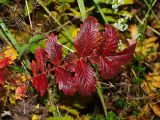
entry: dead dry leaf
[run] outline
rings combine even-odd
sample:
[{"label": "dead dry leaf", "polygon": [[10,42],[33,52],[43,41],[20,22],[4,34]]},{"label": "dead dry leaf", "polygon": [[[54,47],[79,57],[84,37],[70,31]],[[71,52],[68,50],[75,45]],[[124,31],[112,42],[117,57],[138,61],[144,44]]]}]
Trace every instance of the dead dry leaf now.
[{"label": "dead dry leaf", "polygon": [[129,117],[128,115],[128,120],[135,120],[135,116],[134,115],[130,115]]},{"label": "dead dry leaf", "polygon": [[143,43],[138,42],[135,50],[136,52],[136,53],[144,55],[148,62],[151,61],[153,61],[157,58],[158,54],[157,50],[159,46],[159,43],[156,43],[156,39],[157,41],[158,37],[154,36],[152,37],[151,37],[147,39],[145,39]]},{"label": "dead dry leaf", "polygon": [[144,40],[144,44],[147,44],[155,42],[158,38],[159,37],[154,36],[149,38]]},{"label": "dead dry leaf", "polygon": [[147,115],[148,115],[151,109],[149,105],[150,104],[146,104],[146,106],[145,104],[140,112],[139,117],[142,118]]},{"label": "dead dry leaf", "polygon": [[160,75],[159,71],[160,67],[160,63],[155,63],[153,66],[153,72],[148,74],[148,75],[145,76],[146,79],[152,86],[156,88],[160,88]]},{"label": "dead dry leaf", "polygon": [[155,104],[152,102],[149,103],[149,104],[155,114],[159,117],[160,117],[160,106],[156,104]]},{"label": "dead dry leaf", "polygon": [[137,39],[138,35],[138,29],[136,24],[133,24],[129,26],[128,30],[129,30],[131,34],[131,38],[135,40]]},{"label": "dead dry leaf", "polygon": [[33,114],[32,116],[32,120],[41,120],[41,116],[36,114]]},{"label": "dead dry leaf", "polygon": [[144,81],[141,83],[141,87],[144,92],[148,95],[152,94],[151,93],[156,91],[156,88],[149,82]]},{"label": "dead dry leaf", "polygon": [[153,54],[156,50],[157,52],[157,50],[159,46],[159,44],[157,43],[146,43],[148,44],[143,44],[142,48],[140,45],[137,45],[136,50],[134,50],[138,53],[141,53],[146,56],[149,51],[151,51],[151,48],[154,48],[154,51],[152,52]]},{"label": "dead dry leaf", "polygon": [[158,62],[156,63],[154,63],[153,68],[154,68],[153,71],[154,75],[160,75],[160,63]]},{"label": "dead dry leaf", "polygon": [[[6,50],[4,52],[4,56],[10,58],[13,62],[16,58],[17,60],[18,54],[16,50],[14,50],[16,49],[11,46],[7,46]],[[11,61],[11,63],[12,63],[12,62]]]},{"label": "dead dry leaf", "polygon": [[[157,93],[157,91],[160,87],[160,75],[159,71],[160,67],[160,63],[155,63],[153,66],[153,72],[146,75],[145,76],[146,80],[141,83],[141,87],[146,94],[151,98],[151,100],[154,98],[158,99],[156,100],[160,99],[156,97],[159,95]],[[144,106],[140,115],[140,117],[143,117],[142,114],[144,110],[144,113],[147,113],[149,109],[148,106],[150,106],[150,107],[157,116],[160,117],[160,106],[154,103],[157,101],[154,101],[154,102],[153,101],[149,102],[148,103],[148,104]]]}]

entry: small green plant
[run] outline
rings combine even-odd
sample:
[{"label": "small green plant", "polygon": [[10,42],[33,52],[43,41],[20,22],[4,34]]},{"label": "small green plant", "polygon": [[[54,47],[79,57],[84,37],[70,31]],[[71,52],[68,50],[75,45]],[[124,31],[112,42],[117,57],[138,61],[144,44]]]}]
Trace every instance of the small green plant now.
[{"label": "small green plant", "polygon": [[137,77],[139,78],[135,78],[133,82],[134,84],[139,85],[142,81],[144,79]]},{"label": "small green plant", "polygon": [[138,85],[142,82],[144,75],[145,71],[145,67],[143,67],[141,63],[144,59],[144,57],[139,55],[136,55],[135,60],[136,58],[137,65],[134,66],[135,70],[137,74],[137,75],[133,82],[134,83]]},{"label": "small green plant", "polygon": [[143,26],[144,25],[140,24],[138,26],[138,33],[137,37],[139,41],[143,41],[144,39]]},{"label": "small green plant", "polygon": [[4,5],[4,6],[9,4],[10,0],[0,0],[0,5]]},{"label": "small green plant", "polygon": [[110,111],[111,112],[108,112],[106,119],[103,120],[116,120],[116,114],[114,112]]},{"label": "small green plant", "polygon": [[118,98],[116,101],[116,106],[120,108],[124,108],[126,105],[126,101],[122,98]]},{"label": "small green plant", "polygon": [[70,116],[67,115],[63,117],[50,117],[45,120],[75,120]]},{"label": "small green plant", "polygon": [[88,115],[86,116],[90,119],[88,120],[116,120],[117,118],[116,119],[116,114],[114,112],[110,111],[107,113],[107,117],[105,117],[102,115],[96,115],[90,114],[92,115]]}]

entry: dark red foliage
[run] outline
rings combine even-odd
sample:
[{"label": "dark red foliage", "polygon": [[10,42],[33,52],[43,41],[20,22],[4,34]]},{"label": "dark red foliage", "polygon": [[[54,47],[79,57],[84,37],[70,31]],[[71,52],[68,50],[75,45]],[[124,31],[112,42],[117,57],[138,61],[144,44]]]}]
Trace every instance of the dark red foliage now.
[{"label": "dark red foliage", "polygon": [[117,32],[115,28],[108,24],[105,27],[105,32],[104,32],[100,41],[98,45],[98,47],[95,54],[96,54],[94,60],[98,64],[99,68],[99,70],[104,79],[109,79],[115,76],[120,70],[121,65],[125,64],[125,63],[129,62],[132,57],[133,54],[136,46],[136,44],[134,44],[130,46],[122,51],[118,53],[116,53],[116,49],[118,48],[118,37]]},{"label": "dark red foliage", "polygon": [[[118,46],[118,37],[116,29],[109,24],[105,26],[105,32],[100,37],[98,30],[98,24],[97,19],[92,17],[88,17],[81,26],[80,31],[74,41],[74,46],[76,50],[74,53],[70,53],[67,60],[63,61],[62,54],[62,47],[57,41],[57,37],[53,33],[49,36],[47,41],[45,50],[41,48],[35,52],[36,56],[36,62],[32,61],[31,66],[32,71],[34,76],[33,77],[33,85],[42,96],[45,92],[47,88],[48,84],[46,77],[49,72],[54,71],[55,78],[60,90],[61,90],[67,95],[72,95],[77,92],[83,95],[89,95],[96,90],[96,84],[97,80],[96,75],[93,68],[91,67],[91,63],[98,66],[99,71],[102,77],[106,79],[109,79],[117,75],[120,70],[121,66],[130,61],[133,55],[135,48],[136,44],[135,43],[130,46],[122,51],[117,53],[116,50]],[[53,67],[50,66],[49,62],[52,63]],[[50,67],[46,67],[46,64],[49,64]]]},{"label": "dark red foliage", "polygon": [[59,65],[62,59],[62,46],[61,45],[57,43],[57,36],[54,36],[54,34],[52,32],[48,38],[48,40],[46,44],[46,48],[47,56],[52,64],[56,65],[57,67]]},{"label": "dark red foliage", "polygon": [[76,62],[76,66],[74,80],[75,82],[77,87],[76,87],[78,92],[83,95],[89,95],[96,90],[96,76],[95,72],[94,72],[92,67],[83,60],[79,60]]},{"label": "dark red foliage", "polygon": [[7,67],[5,66],[4,68],[0,69],[0,85],[3,85],[6,80],[9,79],[10,75],[11,77],[11,74]]},{"label": "dark red foliage", "polygon": [[6,80],[10,78],[9,77],[11,76],[11,74],[7,67],[9,66],[9,61],[10,63],[11,59],[7,57],[8,58],[3,58],[5,59],[0,60],[0,84],[3,85]]},{"label": "dark red foliage", "polygon": [[4,67],[5,66],[9,66],[9,61],[10,63],[11,59],[7,57],[1,60],[0,61],[0,69]]},{"label": "dark red foliage", "polygon": [[33,85],[40,94],[42,97],[46,91],[48,87],[48,83],[46,79],[46,75],[42,73],[38,75],[33,77],[33,84],[32,82]]},{"label": "dark red foliage", "polygon": [[118,48],[118,34],[116,30],[117,29],[111,26],[112,25],[107,24],[105,27],[105,31],[102,35],[102,39],[101,37],[100,40],[97,50],[97,55],[107,56],[111,54],[114,54],[115,53],[117,48]]},{"label": "dark red foliage", "polygon": [[36,57],[37,67],[36,65],[37,69],[38,69],[43,72],[46,70],[46,57],[45,50],[42,48],[38,48],[35,52],[35,59]]},{"label": "dark red foliage", "polygon": [[134,44],[129,47],[125,49],[121,52],[117,53],[116,55],[103,57],[104,56],[100,56],[99,58],[99,62],[98,64],[100,72],[103,77],[103,78],[108,79],[113,78],[111,77],[115,77],[115,75],[119,72],[121,65],[125,64],[125,63],[129,62],[132,57],[132,55],[134,51],[136,45]]},{"label": "dark red foliage", "polygon": [[92,54],[93,51],[96,46],[96,42],[97,44],[99,34],[98,29],[98,24],[97,19],[96,19],[92,17],[88,17],[81,26],[80,31],[78,34],[77,38],[75,38],[74,43],[74,47],[76,48],[76,52],[79,57],[85,57]]},{"label": "dark red foliage", "polygon": [[30,65],[31,69],[33,73],[33,75],[37,75],[38,73],[38,69],[37,64],[33,59],[32,62]]},{"label": "dark red foliage", "polygon": [[72,77],[70,72],[65,69],[61,67],[57,67],[55,70],[56,83],[58,84],[59,90],[63,90],[64,94],[69,95],[73,95],[76,90],[75,87],[73,79],[73,77]]},{"label": "dark red foliage", "polygon": [[[47,59],[45,51],[43,48],[39,48],[35,51],[35,55],[36,61],[35,63],[34,59],[30,65],[32,71],[34,76],[33,79],[33,85],[37,90],[40,94],[42,96],[43,96],[47,89],[48,85],[48,81],[46,79],[46,72],[45,74],[46,70],[46,63]],[[39,73],[41,74],[38,74]]]},{"label": "dark red foliage", "polygon": [[73,53],[69,53],[68,56],[67,60],[65,61],[66,67],[70,72],[75,72],[76,63],[74,62],[77,58],[78,59],[77,55],[76,55]]}]

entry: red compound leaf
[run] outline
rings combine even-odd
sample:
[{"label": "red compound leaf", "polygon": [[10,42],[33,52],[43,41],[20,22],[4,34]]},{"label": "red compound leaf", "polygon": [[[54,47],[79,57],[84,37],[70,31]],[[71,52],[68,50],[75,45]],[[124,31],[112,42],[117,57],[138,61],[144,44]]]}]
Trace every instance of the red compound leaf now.
[{"label": "red compound leaf", "polygon": [[55,36],[52,32],[48,38],[48,40],[46,44],[46,48],[47,56],[52,64],[56,65],[57,67],[59,65],[62,59],[62,46],[61,45],[57,43],[57,36]]},{"label": "red compound leaf", "polygon": [[7,57],[1,60],[0,61],[0,84],[3,85],[6,80],[9,79],[9,78],[11,75],[10,71],[8,70],[7,66],[9,66],[9,61],[10,63],[11,59]]},{"label": "red compound leaf", "polygon": [[1,60],[0,61],[0,69],[1,69],[6,66],[9,66],[9,61],[10,63],[11,59],[7,57]]},{"label": "red compound leaf", "polygon": [[121,62],[123,64],[129,62],[131,59],[135,50],[136,44],[137,43],[133,43],[133,44],[129,46],[129,47],[124,49],[123,51],[119,52],[116,54],[118,56],[117,60],[118,58],[118,61],[120,61],[119,59],[121,59]]},{"label": "red compound leaf", "polygon": [[8,78],[12,75],[11,74],[7,67],[6,66],[1,69],[0,70],[0,84],[3,85],[4,85],[4,82],[8,79],[10,79]]},{"label": "red compound leaf", "polygon": [[[48,37],[48,41],[46,43],[46,49],[38,49],[36,52],[36,63],[32,60],[31,67],[34,76],[33,79],[33,85],[42,96],[43,96],[48,86],[48,83],[46,79],[46,75],[47,75],[54,71],[55,78],[60,90],[61,90],[67,95],[72,95],[76,92],[78,92],[82,95],[90,95],[91,93],[96,91],[96,76],[94,71],[90,64],[87,63],[87,59],[93,64],[98,66],[101,74],[106,80],[113,77],[120,71],[121,65],[125,64],[125,63],[129,62],[132,57],[136,45],[134,44],[120,52],[116,54],[116,50],[118,46],[118,38],[116,29],[110,25],[106,25],[105,30],[101,37],[99,36],[97,19],[92,17],[88,17],[81,26],[80,31],[74,41],[74,46],[77,52],[68,55],[68,59],[62,61],[62,46],[57,43],[57,37],[53,33]],[[46,69],[46,59],[48,59],[47,65]],[[36,74],[41,73],[38,75]]]},{"label": "red compound leaf", "polygon": [[73,95],[75,92],[75,88],[73,79],[70,72],[66,71],[67,70],[61,67],[57,67],[55,70],[56,83],[57,83],[59,87],[60,88],[58,89],[63,91],[65,95]]},{"label": "red compound leaf", "polygon": [[83,60],[79,60],[78,62],[77,60],[76,66],[74,80],[75,78],[75,83],[77,87],[77,91],[82,95],[87,96],[85,95],[90,95],[91,93],[96,91],[96,77],[95,73],[90,65],[88,64]]},{"label": "red compound leaf", "polygon": [[76,65],[74,61],[78,59],[78,56],[77,55],[73,53],[69,53],[69,54],[66,61],[65,62],[67,70],[71,72],[75,72],[75,67]]},{"label": "red compound leaf", "polygon": [[98,46],[97,53],[98,55],[107,56],[105,55],[110,55],[115,53],[117,48],[118,48],[118,34],[116,28],[112,27],[111,25],[107,24],[105,27],[105,31],[102,35],[102,37]]},{"label": "red compound leaf", "polygon": [[36,62],[35,63],[34,59],[30,65],[32,71],[34,76],[37,75],[39,70],[38,69]]},{"label": "red compound leaf", "polygon": [[42,97],[46,91],[48,87],[48,81],[46,79],[46,75],[42,73],[38,75],[33,77],[33,83],[32,84],[40,94]]},{"label": "red compound leaf", "polygon": [[112,62],[112,58],[108,59],[110,58],[106,58],[106,59],[101,56],[100,55],[99,62],[99,69],[101,74],[103,78],[108,79],[112,78],[113,77],[119,72],[120,68],[120,66],[118,62],[115,63],[117,64],[113,63],[116,61]]},{"label": "red compound leaf", "polygon": [[44,72],[46,69],[46,59],[47,61],[45,51],[43,48],[38,48],[37,50],[36,48],[35,55],[37,65],[37,69],[38,69],[42,72]]},{"label": "red compound leaf", "polygon": [[120,70],[121,65],[125,64],[130,61],[133,55],[136,45],[137,44],[132,44],[131,46],[127,48],[113,56],[108,56],[104,57],[100,56],[99,59],[99,69],[102,76],[106,79],[108,79],[114,77]]},{"label": "red compound leaf", "polygon": [[93,51],[96,45],[96,43],[98,39],[99,34],[98,29],[98,24],[97,19],[96,19],[92,17],[88,17],[81,26],[80,31],[78,34],[77,38],[75,38],[74,43],[74,47],[76,48],[76,52],[79,57],[85,57],[91,54]]}]

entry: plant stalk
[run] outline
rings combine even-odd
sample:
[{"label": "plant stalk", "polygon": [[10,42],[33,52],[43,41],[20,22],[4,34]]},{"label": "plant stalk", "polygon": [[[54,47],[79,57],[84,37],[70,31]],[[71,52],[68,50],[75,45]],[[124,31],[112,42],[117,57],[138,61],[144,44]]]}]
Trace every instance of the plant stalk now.
[{"label": "plant stalk", "polygon": [[[154,16],[159,25],[160,25],[160,22],[158,18],[154,12],[155,11],[151,10],[152,15]],[[144,0],[144,1],[148,8],[150,8],[150,6],[148,2],[146,1],[148,0]],[[158,0],[154,1],[156,2]]]},{"label": "plant stalk", "polygon": [[105,23],[109,23],[108,22],[105,17],[104,13],[103,13],[101,8],[99,4],[99,0],[93,0],[94,3],[101,15]]},{"label": "plant stalk", "polygon": [[72,36],[71,36],[66,28],[56,19],[48,9],[48,8],[44,6],[43,2],[41,0],[37,0],[37,1],[45,10],[49,15],[50,16],[51,16],[54,21],[64,30],[67,35],[66,37],[71,41],[73,41],[73,40]]},{"label": "plant stalk", "polygon": [[97,92],[99,97],[102,104],[103,109],[105,116],[106,118],[107,116],[107,108],[105,104],[103,95],[101,86],[98,80],[97,85]]},{"label": "plant stalk", "polygon": [[82,19],[83,20],[87,18],[86,12],[85,11],[84,0],[77,0],[80,11]]},{"label": "plant stalk", "polygon": [[31,19],[30,14],[28,3],[28,2],[29,1],[25,0],[25,2],[27,10],[28,17],[30,25],[31,31],[33,28]]},{"label": "plant stalk", "polygon": [[[147,29],[148,28],[158,35],[160,36],[160,32],[153,28],[147,25]],[[135,16],[139,23],[140,22],[142,25],[143,23],[137,15]]]},{"label": "plant stalk", "polygon": [[152,8],[155,4],[157,0],[153,0],[155,1],[149,5],[148,10],[142,22],[144,26],[143,29],[143,33],[144,33],[146,28],[147,22],[150,12]]}]

